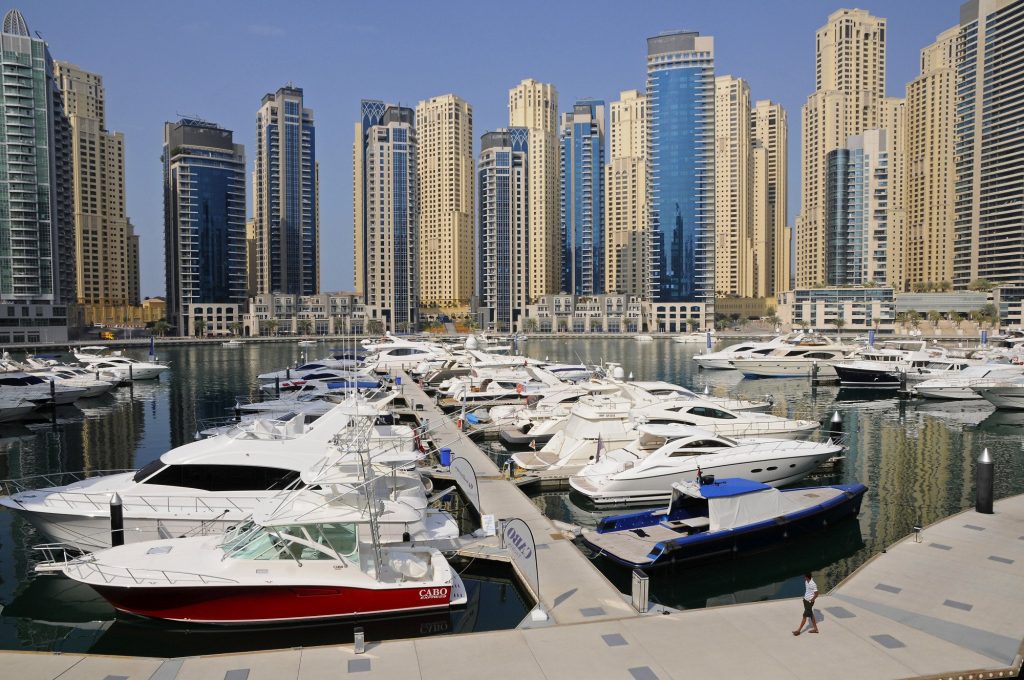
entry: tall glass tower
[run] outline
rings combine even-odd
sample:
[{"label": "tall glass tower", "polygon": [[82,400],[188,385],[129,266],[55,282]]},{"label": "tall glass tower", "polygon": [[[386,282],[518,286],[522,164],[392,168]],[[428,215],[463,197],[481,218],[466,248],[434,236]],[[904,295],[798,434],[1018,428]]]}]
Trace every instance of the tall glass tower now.
[{"label": "tall glass tower", "polygon": [[253,181],[257,252],[257,288],[260,293],[267,294],[277,292],[298,295],[312,295],[319,292],[319,197],[318,166],[315,154],[315,131],[313,111],[304,107],[303,89],[288,85],[264,96],[257,114],[257,142]]},{"label": "tall glass tower", "polygon": [[182,119],[175,123],[165,123],[163,153],[166,285],[168,321],[180,335],[190,334],[191,305],[202,303],[245,304],[247,287],[245,158],[243,145],[233,144],[233,133],[212,123],[189,119]]},{"label": "tall glass tower", "polygon": [[560,137],[561,239],[563,248],[561,289],[565,292],[580,295],[596,295],[604,292],[604,231],[603,226],[604,204],[604,181],[605,107],[603,101],[588,99],[577,102],[571,111],[562,115]]},{"label": "tall glass tower", "polygon": [[0,342],[64,342],[67,338],[67,305],[75,300],[74,230],[71,199],[72,193],[71,133],[49,51],[44,41],[31,35],[22,14],[14,9],[5,14],[0,38],[0,154],[0,310],[0,314],[11,323],[0,323]]},{"label": "tall glass tower", "polygon": [[715,91],[713,38],[692,32],[677,32],[649,38],[647,63],[648,139],[648,193],[652,247],[648,289],[649,298],[655,301],[691,301],[705,303],[705,316],[713,316],[715,264],[714,241],[714,95]]}]

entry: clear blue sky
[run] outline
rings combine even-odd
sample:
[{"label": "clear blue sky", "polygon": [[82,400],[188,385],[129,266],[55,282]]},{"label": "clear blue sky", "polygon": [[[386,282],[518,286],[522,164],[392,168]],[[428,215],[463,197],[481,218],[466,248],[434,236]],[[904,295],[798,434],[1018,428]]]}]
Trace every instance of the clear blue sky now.
[{"label": "clear blue sky", "polygon": [[790,124],[790,221],[799,209],[800,107],[814,84],[814,32],[836,8],[858,6],[888,19],[887,93],[903,97],[905,84],[918,73],[919,50],[959,20],[959,0],[871,0],[849,5],[817,0],[714,0],[553,2],[549,0],[499,3],[482,0],[450,2],[290,2],[182,0],[161,3],[115,0],[42,0],[18,4],[31,30],[47,39],[53,56],[104,75],[108,101],[107,126],[126,134],[128,212],[141,236],[143,296],[164,294],[161,167],[162,123],[181,114],[196,115],[232,129],[252,160],[256,112],[262,95],[289,81],[305,89],[306,104],[315,110],[321,185],[321,281],[323,290],[352,289],[352,136],[360,98],[377,98],[413,106],[422,99],[454,91],[474,106],[474,136],[507,124],[507,90],[527,76],[557,85],[562,111],[581,96],[615,100],[620,90],[645,87],[645,38],[665,30],[686,29],[715,37],[716,73],[747,78],[754,98],[779,100],[788,111]]}]

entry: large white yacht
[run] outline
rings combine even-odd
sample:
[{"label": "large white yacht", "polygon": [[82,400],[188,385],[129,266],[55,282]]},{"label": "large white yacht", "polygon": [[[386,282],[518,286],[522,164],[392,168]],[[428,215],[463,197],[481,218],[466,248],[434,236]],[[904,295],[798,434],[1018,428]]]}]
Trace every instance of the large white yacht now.
[{"label": "large white yacht", "polygon": [[1024,378],[1010,381],[990,383],[974,386],[972,389],[998,409],[1003,410],[1024,410]]},{"label": "large white yacht", "polygon": [[74,353],[75,357],[91,371],[99,371],[109,373],[115,376],[120,380],[146,380],[159,378],[161,374],[169,370],[169,366],[154,360],[142,361],[123,356],[118,352],[107,354],[105,347],[84,347]]},{"label": "large white yacht", "polygon": [[761,356],[769,354],[779,347],[817,344],[815,345],[829,344],[826,339],[798,332],[781,335],[766,341],[750,341],[734,344],[717,351],[695,355],[693,359],[702,369],[733,370],[732,361],[739,358]]},{"label": "large white yacht", "polygon": [[808,377],[816,372],[819,378],[836,378],[833,363],[844,360],[850,353],[855,351],[856,347],[840,344],[832,345],[785,347],[777,348],[766,354],[757,356],[741,357],[731,360],[732,366],[746,377],[759,378]]},{"label": "large white yacht", "polygon": [[[596,503],[632,503],[661,501],[670,497],[672,484],[696,478],[697,474],[721,477],[741,477],[776,486],[780,486],[798,481],[823,463],[842,451],[842,446],[833,442],[785,441],[755,438],[735,439],[697,428],[641,426],[638,442],[633,446],[607,451],[568,480],[572,488]],[[648,438],[661,445],[652,452],[644,438]]]},{"label": "large white yacht", "polygon": [[942,377],[931,378],[917,383],[911,389],[912,393],[920,397],[934,399],[969,400],[981,400],[981,395],[973,388],[989,386],[997,383],[1010,381],[1024,376],[1024,366],[1009,364],[985,364],[967,367],[962,370],[949,373]]},{"label": "large white yacht", "polygon": [[56,378],[44,378],[33,374],[20,371],[0,372],[0,397],[12,400],[23,400],[31,402],[37,405],[65,405],[73,403],[86,395],[87,390],[83,387],[71,386]]},{"label": "large white yacht", "polygon": [[[242,424],[223,435],[193,442],[169,451],[137,471],[93,477],[62,486],[24,490],[0,499],[0,504],[23,516],[47,538],[87,551],[110,546],[110,503],[115,494],[122,500],[125,543],[198,533],[218,533],[243,519],[261,500],[286,489],[318,484],[316,472],[340,465],[330,453],[337,442],[353,435],[354,427],[383,412],[360,401],[350,400],[308,425],[302,415],[284,423],[262,420]],[[396,468],[411,465],[422,456],[412,430],[406,426],[372,425],[366,436],[373,463]],[[382,498],[425,510],[423,484],[417,475],[396,474],[377,479],[392,486]],[[424,511],[422,527],[411,526],[403,519],[390,535],[414,534],[418,538],[451,537],[450,517]],[[394,517],[401,518],[406,514],[396,511]]]}]

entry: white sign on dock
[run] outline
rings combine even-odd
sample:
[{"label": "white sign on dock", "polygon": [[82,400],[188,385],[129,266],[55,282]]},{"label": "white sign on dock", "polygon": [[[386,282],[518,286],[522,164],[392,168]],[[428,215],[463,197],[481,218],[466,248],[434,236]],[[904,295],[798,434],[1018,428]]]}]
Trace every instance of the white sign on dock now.
[{"label": "white sign on dock", "polygon": [[480,499],[478,482],[475,471],[471,464],[466,458],[459,456],[452,459],[449,469],[455,481],[468,501],[479,514],[483,515]]},{"label": "white sign on dock", "polygon": [[496,525],[495,516],[491,514],[481,515],[481,528],[485,536],[496,536]]},{"label": "white sign on dock", "polygon": [[536,553],[536,546],[532,532],[528,525],[522,520],[518,518],[505,520],[502,530],[502,542],[514,564],[533,591],[534,595],[539,599],[540,595],[539,584],[539,576]]}]

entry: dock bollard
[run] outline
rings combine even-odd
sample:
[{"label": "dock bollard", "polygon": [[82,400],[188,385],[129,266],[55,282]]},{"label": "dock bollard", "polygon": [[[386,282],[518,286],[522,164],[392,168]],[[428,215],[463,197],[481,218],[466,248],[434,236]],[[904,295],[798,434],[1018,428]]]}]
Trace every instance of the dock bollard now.
[{"label": "dock bollard", "polygon": [[641,569],[634,569],[632,573],[632,587],[631,596],[632,604],[638,613],[644,614],[648,611],[649,605],[649,577]]},{"label": "dock bollard", "polygon": [[843,435],[843,424],[842,419],[837,410],[835,411],[829,423],[829,436],[839,438]]},{"label": "dock bollard", "polygon": [[354,654],[361,654],[365,652],[365,638],[364,629],[361,627],[356,627],[353,632],[354,636]]},{"label": "dock bollard", "polygon": [[279,376],[275,376],[275,387],[276,397],[279,398],[281,393],[280,388],[280,378]]},{"label": "dock bollard", "polygon": [[111,546],[116,547],[124,544],[123,515],[123,505],[120,496],[115,492],[110,502],[110,517],[111,539]]},{"label": "dock bollard", "polygon": [[129,363],[129,377],[130,381],[134,381],[133,370],[133,365]]},{"label": "dock bollard", "polygon": [[55,381],[52,377],[50,380],[50,389],[51,405],[56,406],[56,396]]},{"label": "dock bollard", "polygon": [[976,512],[984,514],[993,514],[994,470],[994,463],[986,447],[977,461],[976,474]]}]

